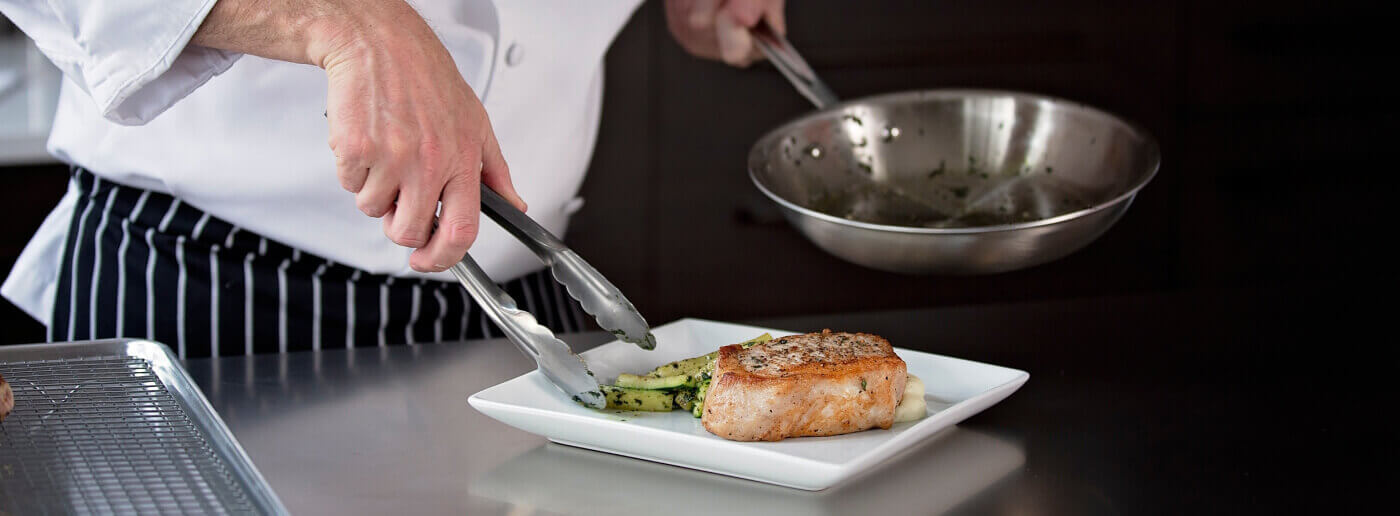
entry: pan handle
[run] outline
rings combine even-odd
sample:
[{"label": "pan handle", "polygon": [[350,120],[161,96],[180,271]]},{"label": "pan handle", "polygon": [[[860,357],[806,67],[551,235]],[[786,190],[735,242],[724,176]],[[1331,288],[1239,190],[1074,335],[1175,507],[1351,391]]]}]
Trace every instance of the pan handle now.
[{"label": "pan handle", "polygon": [[773,31],[765,21],[761,20],[750,31],[755,43],[767,58],[794,86],[802,94],[814,104],[819,110],[839,102],[839,98],[819,77],[789,42],[782,36]]}]

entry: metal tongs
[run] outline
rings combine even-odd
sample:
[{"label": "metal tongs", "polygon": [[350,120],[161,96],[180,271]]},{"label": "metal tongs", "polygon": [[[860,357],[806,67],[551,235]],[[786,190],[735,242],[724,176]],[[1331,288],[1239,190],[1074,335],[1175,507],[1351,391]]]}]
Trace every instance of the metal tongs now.
[{"label": "metal tongs", "polygon": [[776,33],[764,20],[760,19],[759,23],[749,30],[756,45],[770,62],[789,80],[798,91],[819,109],[824,109],[841,101],[830,87],[825,84],[786,38]]},{"label": "metal tongs", "polygon": [[[481,188],[482,211],[523,243],[551,268],[552,275],[582,307],[584,311],[594,316],[600,326],[624,341],[633,343],[644,349],[654,349],[655,340],[644,318],[614,285],[555,236],[483,184]],[[496,284],[468,254],[450,269],[477,303],[490,318],[523,353],[536,360],[539,370],[576,402],[599,409],[605,408],[605,400],[598,383],[582,359],[531,314],[519,308],[513,298]]]}]

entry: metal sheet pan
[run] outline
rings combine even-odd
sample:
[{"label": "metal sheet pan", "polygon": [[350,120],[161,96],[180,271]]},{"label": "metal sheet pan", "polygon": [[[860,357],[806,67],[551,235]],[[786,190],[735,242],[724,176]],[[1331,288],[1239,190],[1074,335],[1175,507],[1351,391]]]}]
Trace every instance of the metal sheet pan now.
[{"label": "metal sheet pan", "polygon": [[165,345],[145,340],[115,339],[107,340],[0,347],[0,371],[14,391],[15,409],[0,425],[0,514],[127,513],[286,514],[284,507],[214,410]]}]

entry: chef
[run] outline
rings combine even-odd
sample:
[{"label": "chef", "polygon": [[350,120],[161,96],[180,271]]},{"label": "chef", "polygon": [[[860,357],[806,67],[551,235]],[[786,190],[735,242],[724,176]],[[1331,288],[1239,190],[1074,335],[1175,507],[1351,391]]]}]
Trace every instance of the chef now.
[{"label": "chef", "polygon": [[[558,235],[583,201],[576,197],[596,136],[601,102],[604,52],[639,0],[592,1],[384,0],[0,0],[0,9],[65,74],[48,150],[72,167],[70,187],[18,259],[1,292],[47,327],[50,341],[134,336],[162,341],[187,357],[454,340],[494,335],[494,329],[445,270],[470,248],[473,256],[520,303],[557,332],[582,329],[585,317],[524,246],[478,214],[480,183],[491,187]],[[746,30],[762,21],[783,32],[782,0],[666,0],[668,27],[690,53],[744,67],[759,56]]]}]

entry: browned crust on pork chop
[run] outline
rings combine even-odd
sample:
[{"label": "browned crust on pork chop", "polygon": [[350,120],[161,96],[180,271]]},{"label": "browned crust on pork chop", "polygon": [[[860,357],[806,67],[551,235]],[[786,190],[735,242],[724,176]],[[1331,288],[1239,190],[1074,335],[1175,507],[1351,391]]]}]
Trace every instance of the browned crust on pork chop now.
[{"label": "browned crust on pork chop", "polygon": [[719,350],[711,385],[704,401],[702,423],[708,431],[727,439],[742,441],[776,441],[787,437],[835,435],[875,428],[889,428],[893,422],[895,410],[903,394],[907,374],[905,364],[895,353],[887,340],[875,334],[823,332],[782,337],[745,349],[738,345],[725,346]]}]

